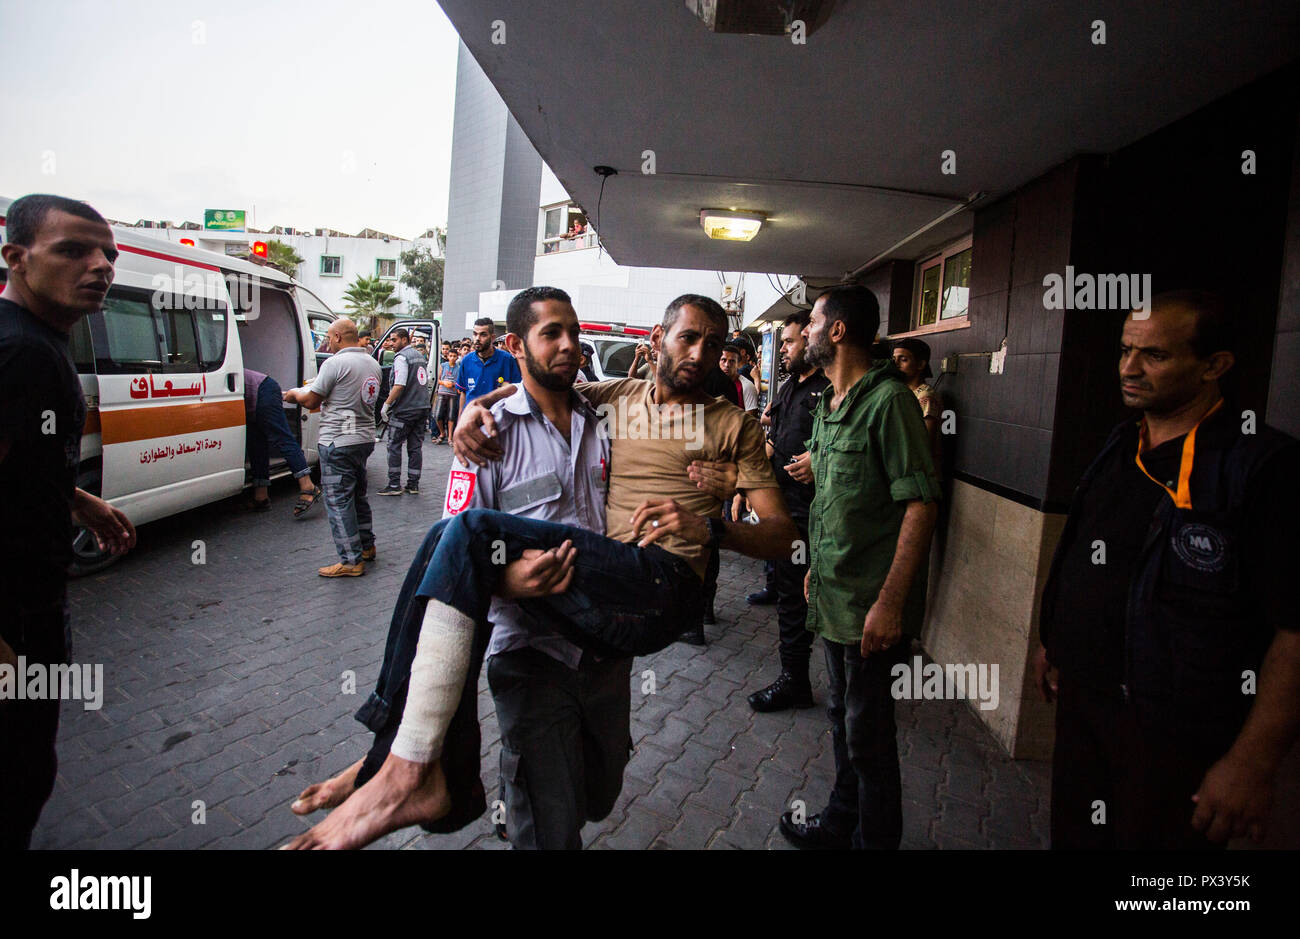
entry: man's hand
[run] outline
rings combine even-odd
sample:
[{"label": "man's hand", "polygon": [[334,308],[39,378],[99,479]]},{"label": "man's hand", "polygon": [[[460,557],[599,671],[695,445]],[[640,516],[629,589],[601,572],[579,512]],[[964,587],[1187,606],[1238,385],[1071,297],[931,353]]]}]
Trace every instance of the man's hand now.
[{"label": "man's hand", "polygon": [[785,466],[787,472],[795,481],[806,484],[812,484],[814,480],[811,464],[811,453],[806,451]]},{"label": "man's hand", "polygon": [[723,503],[735,493],[738,480],[738,464],[733,462],[725,463],[697,460],[688,465],[688,477],[695,483],[697,488],[707,493]]},{"label": "man's hand", "polygon": [[638,536],[644,526],[648,533],[645,538],[638,542],[638,547],[645,547],[667,534],[675,534],[689,542],[707,546],[710,538],[709,527],[704,517],[688,511],[673,499],[646,500],[640,504],[632,517],[631,522],[634,536]]},{"label": "man's hand", "polygon": [[748,506],[746,500],[737,492],[732,501],[731,517],[735,521],[741,521],[748,512]]},{"label": "man's hand", "polygon": [[1192,828],[1204,833],[1211,842],[1221,843],[1232,837],[1248,836],[1257,842],[1262,839],[1264,827],[1272,805],[1274,788],[1271,775],[1236,757],[1230,751],[1208,770],[1198,790],[1191,798],[1197,804],[1191,820]]},{"label": "man's hand", "polygon": [[1034,658],[1034,675],[1035,685],[1047,703],[1054,703],[1059,690],[1059,681],[1055,669],[1048,660],[1046,649],[1040,644]]},{"label": "man's hand", "polygon": [[483,466],[503,458],[504,452],[496,436],[496,425],[489,409],[476,402],[470,402],[465,405],[452,436],[453,449],[457,457],[466,465]]},{"label": "man's hand", "polygon": [[503,578],[497,592],[500,597],[511,600],[542,597],[566,592],[572,583],[576,550],[571,541],[566,540],[560,546],[548,550],[525,549],[521,558],[506,565]]},{"label": "man's hand", "polygon": [[878,598],[866,615],[860,649],[861,653],[864,657],[878,651],[886,651],[899,642],[902,637],[902,609],[895,606],[883,603]]},{"label": "man's hand", "polygon": [[114,554],[121,554],[136,545],[136,530],[126,515],[103,500],[78,488],[74,493],[72,512],[73,522],[89,529],[95,536],[101,550],[109,550]]},{"label": "man's hand", "polygon": [[17,667],[17,656],[13,649],[2,639],[0,639],[0,665],[8,665],[15,668]]},{"label": "man's hand", "polygon": [[811,574],[811,568],[806,572],[803,584],[803,593],[805,601],[808,602],[809,598],[809,590]]}]

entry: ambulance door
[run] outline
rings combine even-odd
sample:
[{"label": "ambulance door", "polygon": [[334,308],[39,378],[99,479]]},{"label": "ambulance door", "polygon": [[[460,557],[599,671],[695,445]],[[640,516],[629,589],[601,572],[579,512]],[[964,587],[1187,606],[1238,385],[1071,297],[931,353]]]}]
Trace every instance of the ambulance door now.
[{"label": "ambulance door", "polygon": [[201,288],[202,272],[194,273],[188,286],[158,287],[159,281],[121,271],[101,310],[90,319],[98,379],[103,465],[102,494],[139,524],[240,492],[244,477],[245,423],[242,390],[242,361],[224,286],[218,278]]}]

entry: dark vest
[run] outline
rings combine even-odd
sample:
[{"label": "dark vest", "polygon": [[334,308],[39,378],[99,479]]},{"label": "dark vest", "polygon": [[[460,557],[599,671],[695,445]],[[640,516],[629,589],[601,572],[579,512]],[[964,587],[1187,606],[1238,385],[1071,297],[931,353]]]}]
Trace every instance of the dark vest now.
[{"label": "dark vest", "polygon": [[[397,418],[403,420],[419,419],[422,412],[429,411],[431,404],[431,380],[428,374],[428,360],[416,347],[408,345],[397,353],[397,357],[405,358],[407,365],[407,375],[402,394],[392,407],[390,412]],[[420,381],[420,374],[424,374],[424,382]]]},{"label": "dark vest", "polygon": [[[1297,445],[1295,439],[1261,424],[1253,435],[1241,433],[1241,413],[1227,402],[1198,429],[1190,483],[1191,509],[1178,508],[1167,494],[1162,497],[1152,518],[1129,586],[1125,628],[1125,682],[1120,691],[1133,703],[1142,726],[1177,737],[1230,744],[1240,729],[1255,697],[1243,692],[1243,672],[1253,671],[1257,683],[1261,661],[1274,635],[1263,620],[1242,557],[1243,540],[1254,534],[1243,530],[1244,510],[1251,484],[1260,468],[1285,448]],[[1042,637],[1049,654],[1088,638],[1055,635],[1051,620],[1062,558],[1077,538],[1077,510],[1102,465],[1123,444],[1136,438],[1137,424],[1129,420],[1115,428],[1098,456],[1082,477],[1044,590],[1041,608]]]}]

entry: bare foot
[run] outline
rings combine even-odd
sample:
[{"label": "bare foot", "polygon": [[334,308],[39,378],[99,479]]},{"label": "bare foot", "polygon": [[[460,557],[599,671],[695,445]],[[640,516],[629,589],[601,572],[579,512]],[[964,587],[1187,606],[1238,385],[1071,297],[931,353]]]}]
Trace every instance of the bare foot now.
[{"label": "bare foot", "polygon": [[348,767],[339,774],[323,782],[308,786],[290,806],[294,814],[305,815],[321,809],[332,809],[343,803],[356,789],[355,780],[364,762],[364,757]]},{"label": "bare foot", "polygon": [[292,850],[346,850],[362,848],[388,833],[406,826],[434,821],[446,814],[451,807],[446,781],[439,760],[429,764],[412,763],[390,754],[374,778],[355,790],[354,794],[321,822],[283,847]]}]

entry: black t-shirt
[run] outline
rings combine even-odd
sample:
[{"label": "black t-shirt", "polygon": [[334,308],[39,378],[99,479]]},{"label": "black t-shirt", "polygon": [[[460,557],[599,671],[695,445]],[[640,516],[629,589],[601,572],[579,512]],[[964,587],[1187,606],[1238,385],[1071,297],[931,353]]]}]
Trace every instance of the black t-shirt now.
[{"label": "black t-shirt", "polygon": [[791,516],[807,520],[815,486],[795,481],[785,469],[790,459],[806,451],[805,442],[812,436],[812,413],[830,383],[820,369],[802,381],[793,376],[781,385],[773,399],[770,410],[771,423],[767,436],[774,449],[771,463]]},{"label": "black t-shirt", "polygon": [[71,554],[71,502],[75,486],[86,407],[66,336],[15,303],[0,298],[0,438],[9,441],[8,453],[0,464],[0,495],[5,506],[0,531],[0,587],[5,603],[43,607],[63,597]]},{"label": "black t-shirt", "polygon": [[[1053,620],[1055,634],[1066,638],[1060,643],[1072,660],[1054,663],[1076,679],[1096,687],[1117,689],[1124,676],[1124,631],[1129,587],[1154,513],[1165,492],[1139,469],[1135,461],[1137,442],[1136,435],[1117,448],[1091,484],[1078,509],[1077,526],[1071,546],[1061,560]],[[1299,582],[1293,571],[1292,533],[1300,522],[1300,492],[1293,483],[1300,471],[1300,447],[1289,447],[1270,460],[1256,476],[1242,513],[1242,597],[1258,605],[1258,625],[1265,638],[1278,628],[1295,629]],[[1176,490],[1184,435],[1143,453],[1143,462],[1151,476]],[[1097,540],[1105,542],[1105,565],[1092,563]]]}]

